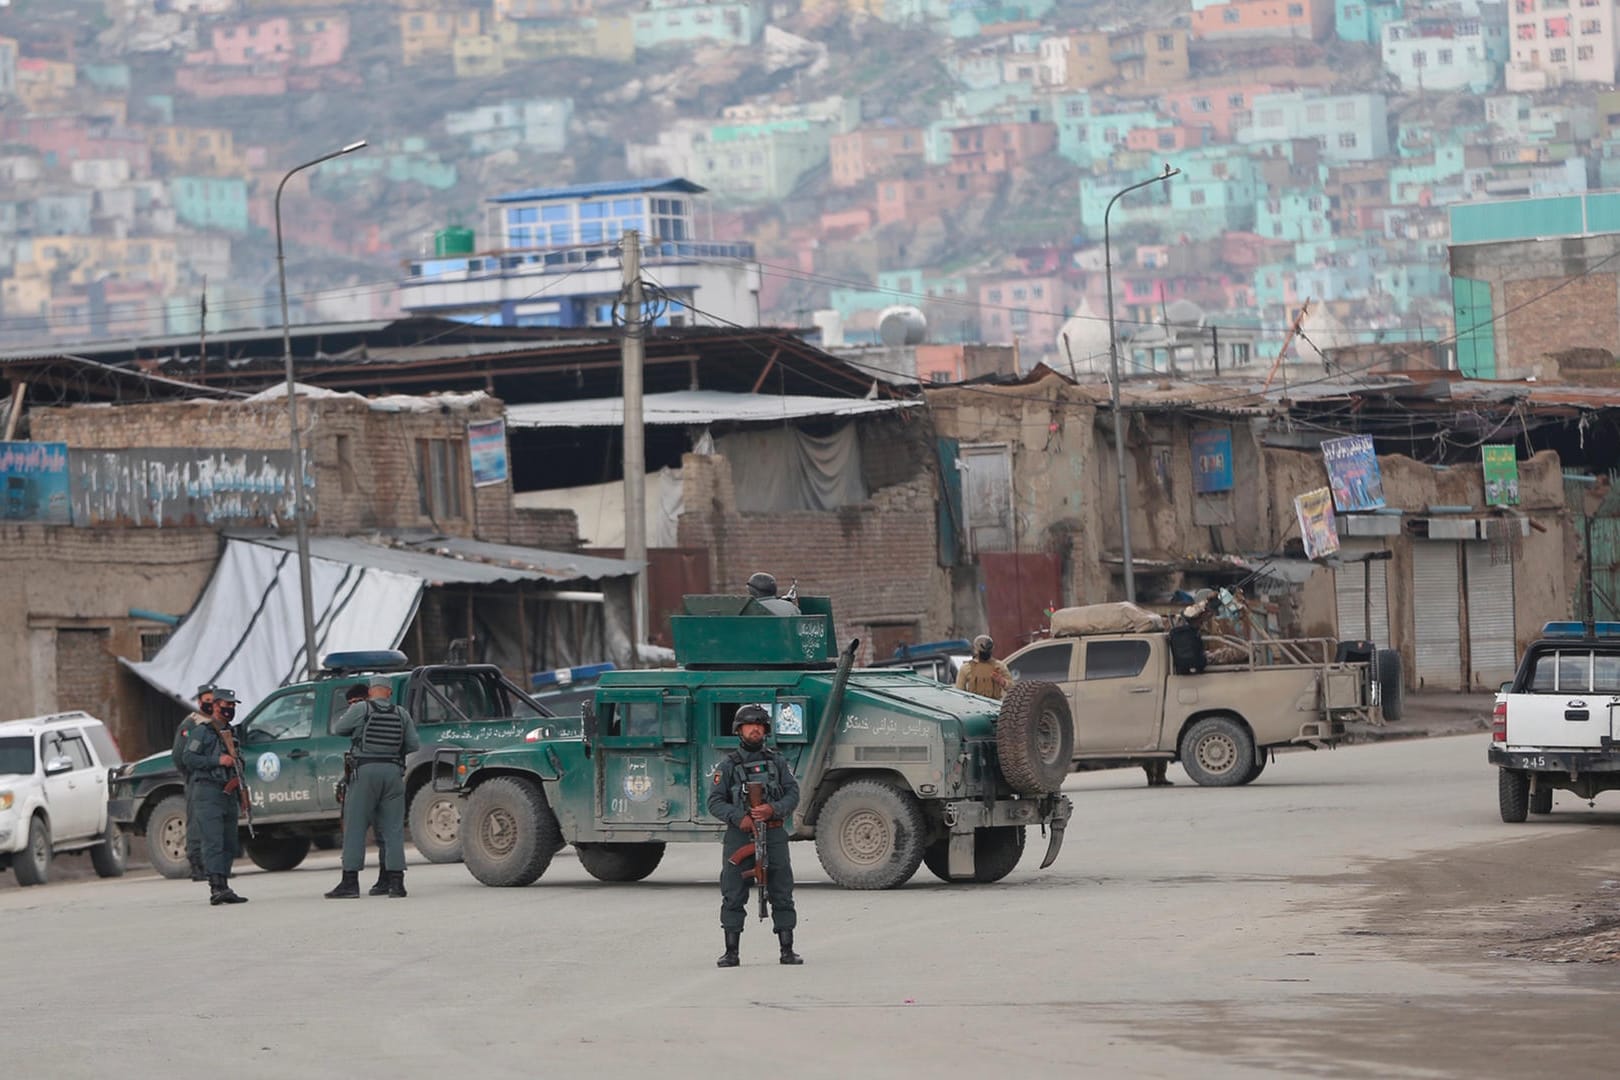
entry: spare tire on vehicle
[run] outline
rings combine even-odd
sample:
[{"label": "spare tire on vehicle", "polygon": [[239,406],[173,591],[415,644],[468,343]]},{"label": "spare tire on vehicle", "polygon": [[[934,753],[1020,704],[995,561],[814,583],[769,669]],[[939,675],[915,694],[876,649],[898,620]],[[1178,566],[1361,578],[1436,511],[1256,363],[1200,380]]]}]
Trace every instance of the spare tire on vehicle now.
[{"label": "spare tire on vehicle", "polygon": [[1074,744],[1074,725],[1066,696],[1059,686],[1050,682],[1016,682],[1003,699],[996,727],[997,750],[1002,773],[1014,791],[1021,794],[1036,795],[1057,792],[1069,774]]},{"label": "spare tire on vehicle", "polygon": [[1404,681],[1401,654],[1395,649],[1382,649],[1377,652],[1377,678],[1380,694],[1380,706],[1383,717],[1387,722],[1396,723],[1402,719],[1404,708]]}]

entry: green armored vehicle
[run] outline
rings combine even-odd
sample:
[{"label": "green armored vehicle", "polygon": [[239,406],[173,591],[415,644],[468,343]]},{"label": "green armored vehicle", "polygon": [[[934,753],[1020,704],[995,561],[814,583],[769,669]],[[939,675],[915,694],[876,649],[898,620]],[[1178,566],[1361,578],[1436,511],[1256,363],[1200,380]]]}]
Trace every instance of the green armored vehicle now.
[{"label": "green armored vehicle", "polygon": [[476,878],[487,885],[524,886],[538,879],[564,844],[573,844],[586,871],[604,881],[636,881],[653,873],[669,843],[718,840],[724,826],[705,811],[717,765],[736,745],[731,722],[740,706],[759,703],[773,714],[771,741],[799,776],[803,795],[790,836],[815,842],[821,864],[833,880],[850,889],[879,889],[903,886],[922,864],[943,880],[995,882],[1012,871],[1023,853],[1028,826],[1051,832],[1042,868],[1056,860],[1072,805],[1060,792],[1072,749],[1072,722],[1062,690],[1048,683],[1020,682],[1002,703],[956,690],[907,670],[853,670],[854,640],[834,663],[833,621],[827,597],[800,597],[800,615],[772,615],[745,596],[690,596],[672,626],[678,669],[606,672],[577,726],[548,723],[531,730],[522,743],[440,751],[435,760],[435,786],[466,793],[462,814],[463,860]]}]

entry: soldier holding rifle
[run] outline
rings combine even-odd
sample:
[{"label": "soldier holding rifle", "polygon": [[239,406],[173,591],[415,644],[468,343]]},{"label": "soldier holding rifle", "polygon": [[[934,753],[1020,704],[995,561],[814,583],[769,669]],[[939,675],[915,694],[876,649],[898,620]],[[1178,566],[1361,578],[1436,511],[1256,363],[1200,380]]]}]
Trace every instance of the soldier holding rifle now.
[{"label": "soldier holding rifle", "polygon": [[246,903],[226,882],[237,849],[239,812],[248,808],[248,794],[241,769],[239,752],[230,726],[238,703],[234,691],[225,688],[213,689],[213,709],[208,723],[193,727],[185,743],[182,758],[193,788],[191,803],[201,841],[203,862],[210,889],[210,905]]}]

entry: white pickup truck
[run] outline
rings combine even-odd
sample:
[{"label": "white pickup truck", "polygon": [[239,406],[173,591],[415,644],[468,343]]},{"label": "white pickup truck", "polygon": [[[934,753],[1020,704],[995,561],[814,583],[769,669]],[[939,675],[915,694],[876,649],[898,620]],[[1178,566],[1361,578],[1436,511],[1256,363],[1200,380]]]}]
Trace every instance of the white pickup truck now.
[{"label": "white pickup truck", "polygon": [[1545,625],[1542,636],[1525,651],[1513,680],[1503,686],[1495,704],[1489,762],[1499,768],[1499,808],[1503,822],[1524,822],[1529,813],[1551,813],[1554,789],[1563,789],[1589,801],[1599,792],[1620,788],[1620,623],[1553,622]]},{"label": "white pickup truck", "polygon": [[0,723],[0,870],[10,863],[20,885],[38,885],[48,881],[53,854],[88,851],[97,875],[110,878],[124,874],[128,840],[108,818],[109,770],[123,764],[117,746],[102,722],[80,711]]}]

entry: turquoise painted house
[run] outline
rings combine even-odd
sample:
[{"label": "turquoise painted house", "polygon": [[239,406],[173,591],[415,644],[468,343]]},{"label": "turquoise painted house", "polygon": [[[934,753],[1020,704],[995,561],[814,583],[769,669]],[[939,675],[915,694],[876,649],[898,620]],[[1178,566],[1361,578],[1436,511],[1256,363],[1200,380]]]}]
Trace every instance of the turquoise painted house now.
[{"label": "turquoise painted house", "polygon": [[248,231],[250,224],[246,181],[240,178],[180,176],[170,180],[170,195],[178,219],[186,224],[205,229],[213,229],[240,234]]}]

